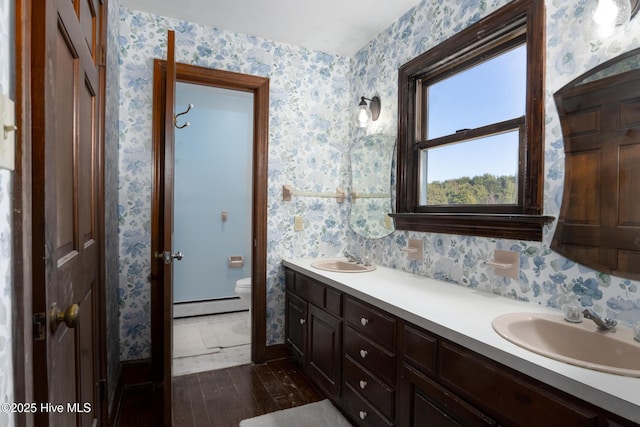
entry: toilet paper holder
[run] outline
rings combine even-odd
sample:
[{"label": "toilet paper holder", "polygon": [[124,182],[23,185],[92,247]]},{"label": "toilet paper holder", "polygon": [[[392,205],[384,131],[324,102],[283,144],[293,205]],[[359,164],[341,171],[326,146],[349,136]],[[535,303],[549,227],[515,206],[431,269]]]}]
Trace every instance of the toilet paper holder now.
[{"label": "toilet paper holder", "polygon": [[244,266],[244,257],[242,256],[229,256],[228,260],[228,264],[230,268],[240,268]]}]

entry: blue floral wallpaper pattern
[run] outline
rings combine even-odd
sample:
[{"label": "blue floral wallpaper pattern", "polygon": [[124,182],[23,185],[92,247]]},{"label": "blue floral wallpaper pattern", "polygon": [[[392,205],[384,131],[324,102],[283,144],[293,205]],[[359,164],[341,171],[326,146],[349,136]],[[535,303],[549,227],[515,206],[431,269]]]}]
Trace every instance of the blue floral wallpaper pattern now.
[{"label": "blue floral wallpaper pattern", "polygon": [[[120,63],[120,107],[119,194],[120,281],[119,285],[121,360],[150,357],[149,307],[150,237],[152,58],[164,58],[166,29],[176,29],[178,62],[270,77],[270,99],[267,306],[268,345],[283,342],[284,300],[281,258],[337,255],[347,248],[356,253],[366,251],[376,263],[537,304],[560,308],[565,303],[577,303],[624,322],[640,321],[640,300],[637,283],[592,271],[552,252],[549,247],[555,224],[546,227],[542,243],[399,231],[381,239],[364,239],[348,229],[348,203],[338,204],[330,199],[296,198],[291,202],[281,201],[282,184],[290,184],[298,190],[333,192],[337,186],[349,190],[348,157],[351,142],[366,133],[396,134],[397,112],[397,67],[507,3],[503,0],[424,0],[357,52],[355,58],[345,58],[210,27],[121,8],[119,33]],[[547,25],[545,179],[545,214],[558,216],[562,190],[564,161],[562,136],[552,94],[569,81],[603,61],[639,46],[640,18],[633,21],[622,31],[602,41],[585,32],[589,22],[588,1],[546,0]],[[521,272],[518,280],[498,278],[485,264],[496,248],[520,251]],[[381,96],[382,116],[365,131],[352,127],[350,117],[361,96]],[[424,261],[409,261],[401,250],[410,238],[423,239],[426,253]],[[306,227],[300,232],[293,232],[293,215],[303,215]]]},{"label": "blue floral wallpaper pattern", "polygon": [[105,262],[106,292],[106,323],[107,356],[108,393],[109,411],[113,410],[120,362],[118,290],[119,271],[118,252],[118,151],[119,143],[118,124],[119,106],[118,102],[119,92],[119,51],[118,36],[119,0],[108,0],[107,5],[108,22],[107,47],[105,133],[105,214],[106,258]]},{"label": "blue floral wallpaper pattern", "polygon": [[[594,271],[562,257],[549,249],[555,224],[545,227],[543,242],[515,241],[429,233],[397,232],[386,238],[372,242],[350,233],[349,247],[366,247],[380,264],[542,305],[560,308],[566,303],[578,304],[623,322],[631,323],[640,320],[640,297],[638,283]],[[558,216],[562,196],[564,172],[564,149],[560,125],[552,94],[584,72],[609,59],[639,46],[640,19],[636,19],[612,37],[601,40],[595,38],[591,24],[591,10],[594,2],[583,0],[568,2],[561,0],[546,0],[546,113],[544,202],[546,215]],[[356,54],[354,65],[354,101],[361,93],[380,94],[383,99],[397,100],[397,69],[408,60],[433,47],[457,32],[504,5],[509,1],[438,0],[421,4],[408,12]],[[496,248],[520,251],[520,275],[518,280],[496,277],[491,268],[485,266]],[[383,112],[381,119],[374,124],[376,132],[396,134],[397,106],[391,103]],[[406,246],[408,239],[423,239],[426,258],[421,262],[409,261],[400,249]]]},{"label": "blue floral wallpaper pattern", "polygon": [[[282,185],[289,184],[301,191],[335,191],[336,187],[346,187],[350,122],[343,112],[349,109],[351,95],[350,82],[350,59],[205,26],[121,8],[119,29],[120,65],[119,130],[120,134],[119,193],[120,282],[119,287],[121,360],[150,357],[149,275],[150,271],[151,126],[152,72],[153,58],[165,58],[166,30],[176,30],[176,57],[179,62],[261,76],[270,77],[267,289],[268,307],[268,343],[282,342],[284,301],[281,259],[286,256],[314,256],[320,253],[339,254],[346,239],[347,208],[329,199],[308,199],[296,198],[290,202],[282,202]],[[293,233],[293,215],[304,215],[305,225],[304,231]]]}]

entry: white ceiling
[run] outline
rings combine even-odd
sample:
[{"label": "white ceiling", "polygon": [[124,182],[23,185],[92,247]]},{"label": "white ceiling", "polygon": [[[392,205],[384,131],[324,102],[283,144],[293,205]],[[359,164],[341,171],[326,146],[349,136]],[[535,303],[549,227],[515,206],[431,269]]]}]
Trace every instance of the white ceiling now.
[{"label": "white ceiling", "polygon": [[244,34],[254,35],[272,40],[345,56],[352,56],[373,38],[421,0],[227,0],[121,0],[122,6],[167,17],[172,17]]}]

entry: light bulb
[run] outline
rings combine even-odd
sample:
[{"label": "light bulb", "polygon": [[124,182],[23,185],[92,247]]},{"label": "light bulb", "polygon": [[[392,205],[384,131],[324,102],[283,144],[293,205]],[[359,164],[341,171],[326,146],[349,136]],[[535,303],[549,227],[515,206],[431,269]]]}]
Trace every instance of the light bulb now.
[{"label": "light bulb", "polygon": [[611,35],[619,28],[628,22],[630,18],[630,0],[599,0],[598,5],[595,10],[593,16],[594,21],[597,25],[597,32],[602,37],[607,37]]},{"label": "light bulb", "polygon": [[369,123],[371,120],[371,113],[368,106],[365,102],[365,105],[360,105],[357,112],[356,121],[356,125],[361,128],[367,127]]}]

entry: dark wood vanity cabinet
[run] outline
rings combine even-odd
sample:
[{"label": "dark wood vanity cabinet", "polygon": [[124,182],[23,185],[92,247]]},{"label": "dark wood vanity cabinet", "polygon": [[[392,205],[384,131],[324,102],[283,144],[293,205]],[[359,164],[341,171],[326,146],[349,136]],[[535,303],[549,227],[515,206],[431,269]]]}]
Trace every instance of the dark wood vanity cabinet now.
[{"label": "dark wood vanity cabinet", "polygon": [[442,341],[439,346],[438,367],[439,377],[443,385],[500,420],[501,425],[536,426],[598,426],[598,413],[567,395],[538,383],[534,380],[519,374],[510,369],[447,341]]},{"label": "dark wood vanity cabinet", "polygon": [[638,425],[578,399],[430,332],[294,271],[286,268],[286,343],[292,354],[311,378],[357,426],[397,426],[401,427],[442,426],[585,426],[594,427]]},{"label": "dark wood vanity cabinet", "polygon": [[292,355],[300,363],[304,365],[306,353],[307,328],[306,324],[307,320],[307,303],[303,300],[290,292],[287,291],[286,298],[286,318],[285,329],[286,343]]},{"label": "dark wood vanity cabinet", "polygon": [[358,426],[390,426],[394,425],[396,395],[395,394],[397,357],[396,353],[397,345],[396,330],[397,320],[377,308],[361,302],[349,296],[345,296],[344,318],[345,322],[344,341],[344,353],[343,400],[344,408]]},{"label": "dark wood vanity cabinet", "polygon": [[308,336],[307,345],[308,352],[307,367],[309,374],[328,391],[335,397],[339,397],[340,391],[342,349],[341,345],[342,329],[342,322],[327,312],[309,303],[308,310],[308,327],[307,332]]},{"label": "dark wood vanity cabinet", "polygon": [[285,342],[293,357],[298,361],[305,371],[323,391],[335,399],[340,398],[342,363],[342,322],[341,318],[342,304],[342,294],[306,277],[287,270],[286,275],[286,293]]},{"label": "dark wood vanity cabinet", "polygon": [[403,364],[401,379],[398,389],[398,410],[397,425],[406,427],[423,426],[431,425],[444,427],[467,426],[497,426],[497,422],[470,405],[439,384],[434,380],[409,364]]},{"label": "dark wood vanity cabinet", "polygon": [[439,339],[434,335],[408,324],[404,324],[402,331],[402,345],[403,353],[401,373],[398,388],[398,409],[397,426],[409,427],[429,425],[446,427],[461,426],[492,426],[497,425],[496,421],[472,406],[446,388],[439,384],[435,379],[438,371],[438,351]]}]

